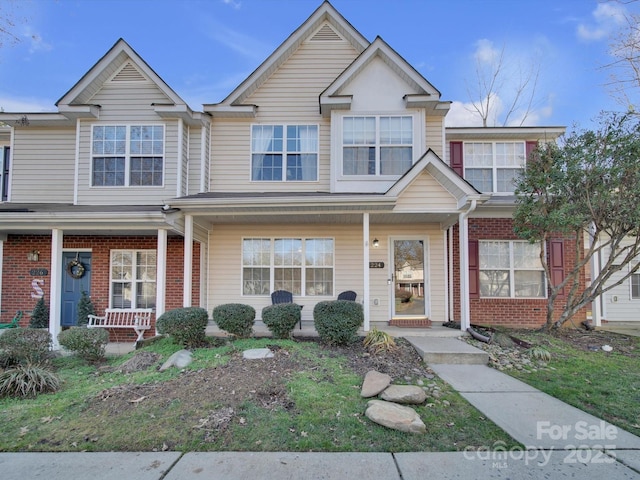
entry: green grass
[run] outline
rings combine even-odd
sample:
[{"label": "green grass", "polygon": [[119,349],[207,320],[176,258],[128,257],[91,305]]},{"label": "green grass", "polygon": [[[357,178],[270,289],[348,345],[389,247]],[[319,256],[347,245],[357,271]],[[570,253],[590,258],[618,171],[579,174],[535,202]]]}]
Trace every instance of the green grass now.
[{"label": "green grass", "polygon": [[640,338],[620,337],[627,354],[622,354],[616,346],[610,354],[601,350],[591,351],[576,347],[562,337],[532,332],[519,332],[517,336],[532,343],[543,347],[551,353],[551,359],[548,363],[549,369],[528,373],[512,370],[506,372],[540,390],[597,417],[605,420],[636,435],[640,435],[640,371],[638,367],[640,359]]},{"label": "green grass", "polygon": [[[166,449],[182,451],[423,451],[457,451],[469,446],[490,446],[503,441],[509,448],[518,444],[439,379],[424,379],[425,383],[436,383],[443,394],[437,399],[429,398],[426,404],[415,408],[427,426],[427,435],[406,434],[374,424],[363,415],[368,401],[360,397],[362,378],[349,368],[346,358],[315,343],[268,339],[238,340],[215,348],[195,349],[193,363],[182,373],[174,367],[162,373],[153,368],[132,374],[123,374],[70,357],[56,359],[55,367],[64,384],[57,393],[41,395],[34,399],[0,399],[0,451],[146,451]],[[269,382],[285,382],[272,387],[283,389],[291,403],[289,408],[283,405],[267,408],[251,398],[241,399],[233,405],[234,415],[225,428],[197,428],[208,416],[224,407],[224,401],[213,402],[204,398],[199,402],[163,399],[162,394],[149,394],[155,401],[143,400],[136,404],[125,402],[116,410],[110,410],[109,399],[101,399],[109,389],[130,388],[132,401],[147,389],[161,388],[162,383],[190,374],[198,375],[222,369],[241,351],[248,348],[260,348],[267,345],[279,345],[299,367],[285,378],[265,379],[260,388],[270,388]],[[163,340],[145,348],[161,354],[164,360],[180,347]],[[130,355],[108,361],[108,367],[118,368]],[[214,382],[205,388],[219,388]]]}]

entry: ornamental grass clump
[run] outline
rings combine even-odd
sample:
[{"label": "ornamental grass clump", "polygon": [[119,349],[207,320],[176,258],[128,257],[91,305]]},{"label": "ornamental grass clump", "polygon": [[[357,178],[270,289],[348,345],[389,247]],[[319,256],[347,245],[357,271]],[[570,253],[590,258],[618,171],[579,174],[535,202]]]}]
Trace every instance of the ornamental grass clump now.
[{"label": "ornamental grass clump", "polygon": [[213,309],[212,316],[213,321],[223,330],[239,338],[248,338],[252,335],[256,312],[254,308],[248,305],[234,303],[230,303],[217,306]]},{"label": "ornamental grass clump", "polygon": [[186,307],[167,311],[158,318],[156,323],[156,327],[159,333],[169,335],[175,343],[183,345],[186,348],[201,347],[206,341],[206,327],[209,321],[207,310],[199,307]]},{"label": "ornamental grass clump", "polygon": [[291,338],[295,326],[300,322],[302,306],[291,303],[284,303],[280,304],[270,305],[263,308],[262,313],[262,320],[272,333],[274,338],[285,339]]},{"label": "ornamental grass clump", "polygon": [[43,367],[42,365],[37,365],[28,363],[25,365],[20,364],[1,373],[0,374],[0,397],[8,396],[19,397],[34,397],[41,393],[56,392],[60,385],[60,381],[56,374]]},{"label": "ornamental grass clump", "polygon": [[92,361],[98,361],[104,358],[107,344],[109,340],[109,334],[107,330],[102,328],[89,328],[75,327],[62,331],[58,336],[58,341],[65,349],[74,353],[85,360]]},{"label": "ornamental grass clump", "polygon": [[364,320],[363,308],[361,304],[351,301],[341,300],[319,302],[314,308],[313,315],[315,328],[322,340],[327,343],[337,345],[346,345],[352,343],[357,339],[356,335],[359,327],[363,324]]},{"label": "ornamental grass clump", "polygon": [[372,354],[377,354],[381,352],[388,352],[393,350],[397,347],[394,338],[387,333],[379,330],[374,326],[367,334],[364,339],[363,342],[364,347]]}]

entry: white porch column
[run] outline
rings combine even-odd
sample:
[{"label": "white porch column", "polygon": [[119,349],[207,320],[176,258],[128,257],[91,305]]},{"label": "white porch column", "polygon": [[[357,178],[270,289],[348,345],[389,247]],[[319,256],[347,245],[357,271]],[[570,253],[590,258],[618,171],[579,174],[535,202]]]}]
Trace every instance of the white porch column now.
[{"label": "white porch column", "polygon": [[460,213],[459,218],[459,243],[460,265],[460,297],[461,317],[460,322],[462,331],[466,331],[470,326],[470,310],[469,287],[469,257],[468,234],[468,216],[476,207],[476,201],[472,200],[470,207],[466,212]]},{"label": "white porch column", "polygon": [[370,277],[369,264],[370,260],[369,229],[369,213],[364,213],[363,216],[363,290],[364,288],[363,297],[364,329],[364,331],[370,331]]},{"label": "white porch column", "polygon": [[184,250],[184,266],[183,283],[184,287],[183,294],[183,307],[190,307],[192,302],[192,272],[193,268],[192,264],[193,252],[193,215],[185,215]]},{"label": "white porch column", "polygon": [[51,256],[50,287],[50,308],[49,331],[52,337],[53,347],[54,350],[59,350],[60,348],[57,338],[61,330],[61,306],[62,276],[62,259],[63,237],[63,231],[59,229],[52,229]]},{"label": "white porch column", "polygon": [[[166,285],[167,263],[167,247],[168,231],[165,229],[159,229],[157,235],[157,261],[156,284],[156,319],[165,312],[166,304]],[[156,336],[158,333],[156,329]]]}]

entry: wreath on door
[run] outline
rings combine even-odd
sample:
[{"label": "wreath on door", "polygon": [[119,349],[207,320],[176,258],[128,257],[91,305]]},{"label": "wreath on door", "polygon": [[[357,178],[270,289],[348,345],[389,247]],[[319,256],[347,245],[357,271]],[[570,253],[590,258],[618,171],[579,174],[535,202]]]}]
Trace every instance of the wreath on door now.
[{"label": "wreath on door", "polygon": [[76,258],[68,263],[66,269],[68,275],[75,279],[79,279],[83,277],[85,272],[85,268],[83,264]]}]

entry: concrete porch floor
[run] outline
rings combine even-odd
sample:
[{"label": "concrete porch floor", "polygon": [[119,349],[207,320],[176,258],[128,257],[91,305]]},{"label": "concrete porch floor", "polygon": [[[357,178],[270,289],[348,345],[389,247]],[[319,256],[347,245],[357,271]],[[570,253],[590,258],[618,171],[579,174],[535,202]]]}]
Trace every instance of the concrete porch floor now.
[{"label": "concrete porch floor", "polygon": [[640,336],[640,321],[638,322],[607,322],[596,328],[596,330],[600,330],[607,331],[619,334],[631,336]]},{"label": "concrete porch floor", "polygon": [[[440,324],[435,323],[429,328],[410,328],[396,327],[385,325],[372,325],[380,330],[390,334],[394,337],[443,337],[454,338],[469,334],[457,329],[445,327]],[[130,342],[126,343],[118,343],[112,342],[107,345],[106,350],[107,355],[123,355],[135,350],[135,343]],[[317,337],[318,335],[313,324],[303,324],[302,328],[296,327],[293,332],[294,338]],[[271,333],[266,326],[260,321],[256,321],[253,328],[254,337],[270,337]],[[227,333],[219,329],[214,323],[210,322],[205,331],[207,336],[222,337],[228,337]],[[359,329],[359,335],[363,336],[367,334],[363,329]]]}]

